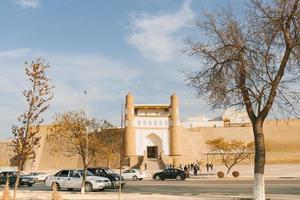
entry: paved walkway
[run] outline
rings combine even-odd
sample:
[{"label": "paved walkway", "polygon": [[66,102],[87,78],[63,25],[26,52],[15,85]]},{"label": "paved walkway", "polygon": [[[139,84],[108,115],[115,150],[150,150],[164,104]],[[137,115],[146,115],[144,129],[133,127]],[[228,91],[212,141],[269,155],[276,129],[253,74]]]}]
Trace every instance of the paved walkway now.
[{"label": "paved walkway", "polygon": [[[266,179],[279,178],[300,178],[300,164],[278,164],[276,165],[266,165],[265,168],[265,173],[264,175]],[[215,165],[212,171],[207,172],[206,169],[201,168],[201,174],[197,176],[193,176],[193,171],[190,171],[191,177],[194,178],[217,178],[216,174],[218,171],[222,171],[226,174],[227,170],[225,166],[221,165]],[[234,171],[239,171],[240,173],[240,178],[252,178],[253,176],[254,170],[254,166],[252,165],[237,165],[231,169],[230,176],[231,177],[232,177],[231,173]]]},{"label": "paved walkway", "polygon": [[[276,165],[266,165],[265,168],[265,176],[266,178],[271,177],[296,177],[300,177],[300,164],[278,164]],[[253,177],[254,170],[254,166],[252,165],[238,165],[234,167],[233,167],[231,171],[231,173],[234,171],[239,171],[241,177]],[[222,165],[218,165],[214,167],[214,171],[213,172],[217,173],[218,171],[222,171],[225,173],[227,168]],[[206,169],[202,171],[202,174],[207,174]]]},{"label": "paved walkway", "polygon": [[[166,195],[154,194],[150,195],[130,194],[121,194],[120,200],[177,200],[249,200],[250,196],[234,196],[214,195],[210,195],[204,194],[200,196],[182,196]],[[103,194],[91,193],[82,195],[80,194],[65,193],[61,194],[62,200],[118,200],[118,194]],[[27,193],[23,192],[17,194],[17,200],[49,200],[51,196],[51,192],[39,192]],[[299,196],[287,195],[268,195],[266,199],[275,200],[287,200],[285,199],[294,200],[299,200]]]}]

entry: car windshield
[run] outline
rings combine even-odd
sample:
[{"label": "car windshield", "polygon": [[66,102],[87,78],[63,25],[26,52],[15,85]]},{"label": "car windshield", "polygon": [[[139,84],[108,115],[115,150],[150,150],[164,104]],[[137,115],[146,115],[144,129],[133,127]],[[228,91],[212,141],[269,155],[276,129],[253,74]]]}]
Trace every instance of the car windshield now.
[{"label": "car windshield", "polygon": [[[84,170],[78,170],[78,173],[82,176],[83,176]],[[87,171],[86,174],[88,176],[94,176],[91,172]]]},{"label": "car windshield", "polygon": [[105,169],[105,172],[108,174],[115,174],[117,173],[112,170],[110,169]]}]

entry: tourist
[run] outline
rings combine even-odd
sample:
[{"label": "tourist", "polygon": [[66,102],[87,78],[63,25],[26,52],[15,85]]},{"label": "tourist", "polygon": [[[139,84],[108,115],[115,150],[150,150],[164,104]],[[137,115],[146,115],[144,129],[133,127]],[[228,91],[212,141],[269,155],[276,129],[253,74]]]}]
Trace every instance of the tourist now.
[{"label": "tourist", "polygon": [[207,172],[209,172],[210,164],[208,162],[206,165]]},{"label": "tourist", "polygon": [[195,177],[197,174],[198,168],[197,170],[197,165],[194,165],[194,173]]},{"label": "tourist", "polygon": [[186,164],[184,167],[184,171],[187,171],[188,169]]}]

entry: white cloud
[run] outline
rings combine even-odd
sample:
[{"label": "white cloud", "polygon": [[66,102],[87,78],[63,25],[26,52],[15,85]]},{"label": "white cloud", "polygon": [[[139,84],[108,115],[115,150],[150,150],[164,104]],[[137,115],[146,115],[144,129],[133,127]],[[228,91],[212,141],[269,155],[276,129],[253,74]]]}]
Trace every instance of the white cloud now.
[{"label": "white cloud", "polygon": [[13,59],[23,57],[29,54],[27,53],[30,53],[30,49],[26,48],[22,48],[20,49],[15,49],[11,50],[3,51],[0,52],[0,58],[4,57],[3,58]]},{"label": "white cloud", "polygon": [[15,2],[19,5],[24,8],[38,8],[40,4],[40,0],[15,0]]},{"label": "white cloud", "polygon": [[[2,134],[8,136],[12,124],[16,122],[17,116],[25,110],[24,99],[21,92],[26,88],[27,83],[24,68],[24,62],[33,60],[38,57],[44,58],[51,66],[47,72],[52,81],[55,85],[54,93],[54,97],[50,108],[44,116],[46,124],[50,122],[55,113],[73,110],[85,109],[87,104],[91,107],[90,114],[99,118],[113,119],[115,112],[110,111],[116,101],[119,106],[123,98],[132,86],[134,79],[139,73],[139,69],[124,62],[95,54],[59,54],[48,52],[37,51],[30,49],[13,49],[15,50],[0,51],[0,67],[1,71],[0,76],[0,114],[0,138],[3,137]],[[85,89],[89,93],[85,97],[83,92]],[[110,106],[104,106],[109,102]],[[117,113],[120,110],[118,106]]]},{"label": "white cloud", "polygon": [[181,7],[177,12],[153,16],[145,14],[141,15],[135,15],[132,22],[129,27],[130,33],[126,37],[127,42],[134,47],[147,58],[155,61],[162,62],[168,61],[181,49],[183,36],[180,35],[180,31],[187,27],[191,26],[194,23],[195,15],[194,11],[190,8],[191,0],[186,0]]},{"label": "white cloud", "polygon": [[[33,60],[38,57],[44,58],[51,66],[47,72],[53,83],[55,84],[54,97],[49,110],[44,114],[45,123],[50,123],[55,113],[60,113],[72,110],[85,110],[88,104],[90,116],[107,119],[117,124],[119,123],[120,109],[127,92],[132,91],[136,99],[136,103],[169,103],[169,94],[176,92],[180,98],[181,112],[181,118],[188,116],[205,112],[209,112],[206,105],[196,99],[192,98],[192,91],[187,91],[184,80],[183,74],[177,71],[193,64],[188,60],[178,59],[178,56],[173,62],[167,63],[158,63],[154,65],[150,62],[135,63],[135,65],[131,65],[126,62],[115,57],[107,57],[97,53],[89,54],[58,53],[40,51],[29,49],[13,49],[15,50],[0,51],[0,114],[0,138],[8,137],[11,125],[16,122],[17,116],[25,110],[24,99],[21,92],[28,87],[26,79],[24,75],[24,62]],[[83,90],[87,90],[87,95],[84,95]]]}]

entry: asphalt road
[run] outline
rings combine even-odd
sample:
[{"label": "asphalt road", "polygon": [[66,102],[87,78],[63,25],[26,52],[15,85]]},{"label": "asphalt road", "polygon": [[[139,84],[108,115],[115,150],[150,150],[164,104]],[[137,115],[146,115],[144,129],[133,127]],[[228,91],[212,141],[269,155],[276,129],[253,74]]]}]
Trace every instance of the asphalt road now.
[{"label": "asphalt road", "polygon": [[[127,181],[126,186],[122,189],[123,193],[133,193],[149,195],[150,194],[175,195],[194,196],[203,194],[244,195],[252,195],[252,180],[209,180],[201,179],[199,180],[193,180],[177,181],[173,180],[157,181],[148,180],[138,181]],[[300,179],[278,179],[274,180],[266,180],[266,194],[273,195],[300,195]],[[50,191],[50,188],[46,187],[43,183],[39,183],[31,187],[23,187],[19,190],[29,191]],[[117,190],[111,190],[107,189],[103,192],[108,193],[117,192]]]}]

